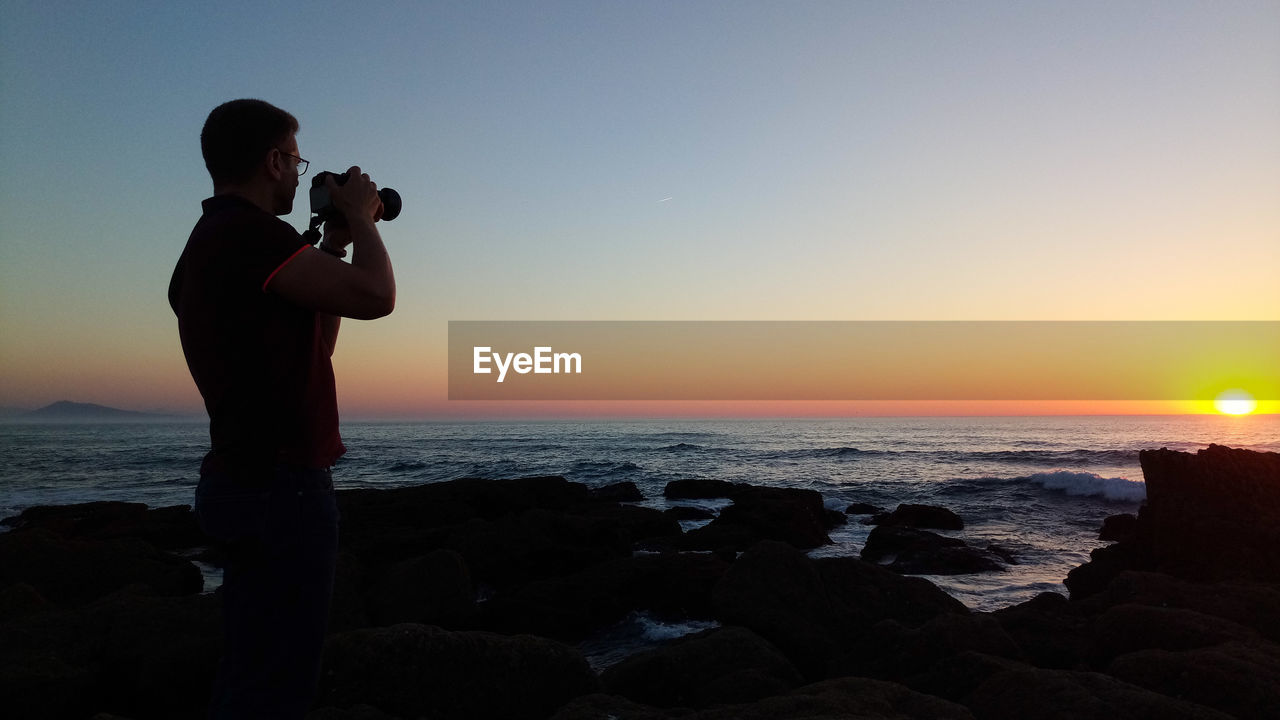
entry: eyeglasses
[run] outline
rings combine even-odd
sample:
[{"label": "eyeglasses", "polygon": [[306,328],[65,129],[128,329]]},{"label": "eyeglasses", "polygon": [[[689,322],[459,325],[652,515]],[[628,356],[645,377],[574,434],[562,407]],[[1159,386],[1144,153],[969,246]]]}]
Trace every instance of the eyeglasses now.
[{"label": "eyeglasses", "polygon": [[298,161],[296,165],[297,171],[299,176],[304,175],[309,167],[309,161],[305,160],[300,157],[284,151],[282,150],[278,150],[282,154],[293,158]]}]

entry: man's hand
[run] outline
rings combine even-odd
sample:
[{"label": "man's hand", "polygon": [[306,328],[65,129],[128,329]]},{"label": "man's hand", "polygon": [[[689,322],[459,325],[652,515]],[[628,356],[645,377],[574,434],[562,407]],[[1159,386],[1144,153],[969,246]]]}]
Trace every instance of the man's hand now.
[{"label": "man's hand", "polygon": [[352,240],[350,228],[341,217],[328,220],[324,224],[321,245],[339,251],[343,250],[351,244]]},{"label": "man's hand", "polygon": [[325,247],[340,249],[351,244],[353,251],[351,263],[344,263],[325,253],[307,248],[297,254],[275,272],[265,289],[297,305],[331,315],[363,319],[378,318],[391,313],[395,303],[395,281],[389,257],[375,224],[384,210],[375,185],[353,165],[345,183],[339,187],[331,177],[326,179],[332,203],[342,215],[342,222],[325,222]]},{"label": "man's hand", "polygon": [[347,172],[348,177],[344,184],[338,185],[333,177],[326,177],[325,181],[334,207],[347,219],[353,221],[366,217],[374,221],[379,220],[383,213],[383,205],[377,194],[377,188],[367,174],[362,174],[359,166],[352,166]]}]

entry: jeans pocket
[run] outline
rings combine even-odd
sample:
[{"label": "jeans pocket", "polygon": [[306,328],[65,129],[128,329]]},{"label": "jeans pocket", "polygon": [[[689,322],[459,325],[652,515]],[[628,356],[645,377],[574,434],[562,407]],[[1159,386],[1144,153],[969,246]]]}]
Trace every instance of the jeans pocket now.
[{"label": "jeans pocket", "polygon": [[271,494],[269,490],[227,492],[196,492],[195,514],[201,529],[210,537],[224,543],[241,543],[247,541],[261,540],[265,536]]}]

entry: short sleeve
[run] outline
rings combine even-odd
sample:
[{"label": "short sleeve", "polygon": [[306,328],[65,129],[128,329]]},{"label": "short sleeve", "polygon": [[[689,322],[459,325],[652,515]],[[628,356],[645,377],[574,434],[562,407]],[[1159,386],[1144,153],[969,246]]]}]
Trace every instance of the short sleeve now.
[{"label": "short sleeve", "polygon": [[241,235],[243,242],[241,248],[241,267],[245,271],[247,280],[260,291],[265,291],[267,284],[274,275],[291,260],[310,246],[293,227],[280,219],[262,214],[260,223],[254,222],[255,227]]}]

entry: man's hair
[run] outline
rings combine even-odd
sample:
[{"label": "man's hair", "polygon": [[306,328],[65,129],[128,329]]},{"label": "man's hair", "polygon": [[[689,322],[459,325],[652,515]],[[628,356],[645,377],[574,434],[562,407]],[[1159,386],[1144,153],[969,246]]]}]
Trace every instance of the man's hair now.
[{"label": "man's hair", "polygon": [[299,128],[298,122],[293,115],[264,101],[253,99],[242,99],[226,102],[211,111],[201,133],[201,147],[204,160],[215,186],[238,183],[249,179],[266,154]]}]

